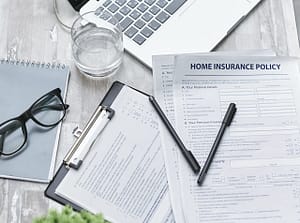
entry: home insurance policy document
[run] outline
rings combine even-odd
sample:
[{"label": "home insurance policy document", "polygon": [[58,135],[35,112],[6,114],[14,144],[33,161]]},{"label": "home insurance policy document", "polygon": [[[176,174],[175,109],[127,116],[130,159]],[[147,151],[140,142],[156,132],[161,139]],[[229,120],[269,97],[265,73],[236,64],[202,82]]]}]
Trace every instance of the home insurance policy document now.
[{"label": "home insurance policy document", "polygon": [[103,213],[105,218],[114,223],[174,223],[169,196],[163,156],[161,150],[161,139],[158,127],[160,120],[154,109],[150,103],[148,96],[142,94],[126,86],[124,86],[110,107],[115,110],[114,116],[97,139],[82,164],[79,170],[70,170],[56,190],[56,194],[71,201],[85,209],[95,213]]},{"label": "home insurance policy document", "polygon": [[[171,123],[175,127],[175,122],[176,118],[175,116],[174,93],[173,84],[175,64],[175,54],[170,54],[168,55],[155,55],[152,60],[153,66],[154,94],[161,107]],[[186,222],[183,210],[181,191],[178,159],[182,155],[176,143],[162,125],[160,129],[164,145],[162,146],[164,155],[167,174],[169,185],[170,196],[173,212],[176,222]],[[241,56],[245,55],[250,56],[275,56],[276,54],[270,50],[243,50],[239,51],[225,51],[205,53],[189,54],[182,54],[185,55],[190,55],[207,56],[211,55],[218,56]]]},{"label": "home insurance policy document", "polygon": [[179,163],[184,212],[186,222],[193,222],[252,223],[256,222],[271,223],[300,222],[300,94],[299,73],[297,61],[288,58],[272,57],[224,57],[176,56],[175,61],[175,81],[174,85],[177,128],[186,145],[196,156],[202,167],[214,141],[229,103],[236,103],[237,111],[232,124],[225,132],[218,150],[202,186],[197,186],[197,177],[190,170],[185,161],[181,156]]}]

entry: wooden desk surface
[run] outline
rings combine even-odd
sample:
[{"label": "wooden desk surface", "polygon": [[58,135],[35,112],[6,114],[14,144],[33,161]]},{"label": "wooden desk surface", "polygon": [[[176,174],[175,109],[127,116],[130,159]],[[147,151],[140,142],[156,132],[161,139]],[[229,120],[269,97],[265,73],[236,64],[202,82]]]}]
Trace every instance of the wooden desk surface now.
[{"label": "wooden desk surface", "polygon": [[[36,61],[57,62],[68,64],[71,68],[71,75],[67,97],[67,102],[72,108],[63,124],[56,163],[57,168],[64,156],[75,140],[71,132],[77,125],[84,126],[90,116],[113,81],[119,80],[149,93],[152,93],[152,78],[151,71],[131,56],[126,54],[121,68],[115,76],[105,80],[94,80],[86,78],[77,71],[71,59],[71,46],[70,35],[62,29],[56,19],[52,5],[52,0],[32,0],[28,1],[14,0],[0,0],[0,58],[27,59]],[[246,19],[237,29],[220,44],[217,50],[272,49],[279,55],[288,55],[295,56],[299,55],[299,47],[297,37],[292,0],[264,0]],[[12,180],[0,179],[0,223],[29,223],[35,217],[46,213],[49,208],[56,208],[61,206],[44,197],[43,192],[46,186],[45,184],[32,183]],[[53,34],[57,34],[57,39],[53,38]]]}]

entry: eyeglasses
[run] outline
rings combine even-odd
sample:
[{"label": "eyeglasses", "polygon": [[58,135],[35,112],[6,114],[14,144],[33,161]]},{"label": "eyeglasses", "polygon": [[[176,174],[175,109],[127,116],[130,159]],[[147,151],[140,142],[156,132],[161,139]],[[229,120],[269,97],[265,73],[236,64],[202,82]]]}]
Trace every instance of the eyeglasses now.
[{"label": "eyeglasses", "polygon": [[61,90],[58,88],[51,91],[44,95],[31,105],[30,108],[19,116],[8,120],[0,124],[0,156],[10,156],[15,155],[21,151],[27,141],[27,132],[26,123],[30,118],[37,124],[43,127],[50,128],[55,126],[61,122],[65,116],[67,110],[70,105],[64,104],[61,94]]}]

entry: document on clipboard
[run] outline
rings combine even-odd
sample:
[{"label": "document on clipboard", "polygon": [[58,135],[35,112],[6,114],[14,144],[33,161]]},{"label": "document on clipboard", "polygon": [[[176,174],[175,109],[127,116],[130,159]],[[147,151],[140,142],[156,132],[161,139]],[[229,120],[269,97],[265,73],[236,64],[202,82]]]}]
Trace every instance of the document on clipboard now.
[{"label": "document on clipboard", "polygon": [[161,140],[159,132],[159,119],[149,101],[149,96],[116,81],[110,90],[67,155],[56,175],[46,190],[45,195],[63,204],[69,204],[76,210],[85,209],[93,213],[102,213],[106,219],[112,222],[132,223],[149,222],[174,222],[169,196],[163,156],[161,149]]}]

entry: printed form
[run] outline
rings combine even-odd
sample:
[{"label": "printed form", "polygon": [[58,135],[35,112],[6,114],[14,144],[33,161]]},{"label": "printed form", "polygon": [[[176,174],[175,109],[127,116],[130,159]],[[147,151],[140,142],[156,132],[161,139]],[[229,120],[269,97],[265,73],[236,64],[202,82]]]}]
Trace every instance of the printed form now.
[{"label": "printed form", "polygon": [[[152,59],[153,63],[154,95],[171,124],[175,127],[176,122],[174,100],[174,92],[173,85],[175,62],[175,55],[156,55]],[[182,206],[182,197],[180,185],[179,163],[179,156],[182,156],[178,147],[168,132],[162,127],[160,128],[163,145],[163,151],[164,155],[167,174],[169,185],[170,196],[174,215],[176,222],[186,222],[183,211]],[[242,55],[269,56],[275,56],[274,52],[270,50],[247,50],[245,51],[222,52],[217,52],[194,54],[183,54],[186,55],[199,55],[206,56],[204,55],[227,56],[229,55],[234,56]]]},{"label": "printed form", "polygon": [[300,98],[300,86],[298,77],[299,73],[297,61],[290,59],[278,57],[257,57],[175,56],[175,80],[174,85],[177,129],[185,144],[193,152],[202,167],[205,161],[214,141],[229,103],[236,103],[237,111],[232,124],[225,132],[215,157],[202,186],[197,186],[197,177],[193,174],[183,158],[179,156],[180,178],[184,213],[187,223],[194,222],[250,223],[254,222],[273,223],[300,222]]},{"label": "printed form", "polygon": [[[154,95],[160,106],[169,120],[173,127],[175,127],[175,113],[173,93],[174,62],[175,56],[173,55],[161,55],[157,56],[153,56],[153,67],[154,89]],[[181,194],[180,183],[179,166],[178,161],[179,161],[180,151],[176,143],[162,124],[160,128],[162,140],[162,149],[164,156],[166,169],[169,185],[170,196],[174,217],[177,222],[185,222],[184,214],[182,208]]]},{"label": "printed form", "polygon": [[156,223],[175,223],[171,207],[165,170],[163,155],[161,151],[161,139],[158,128],[159,123],[159,119],[147,96],[140,93],[126,86],[124,86],[117,97],[112,104],[111,108],[115,110],[115,115],[95,142],[91,150],[83,162],[79,170],[70,170],[56,190],[56,194],[70,200],[76,204],[94,213],[103,213],[106,219],[112,222],[133,223],[149,222]]}]

